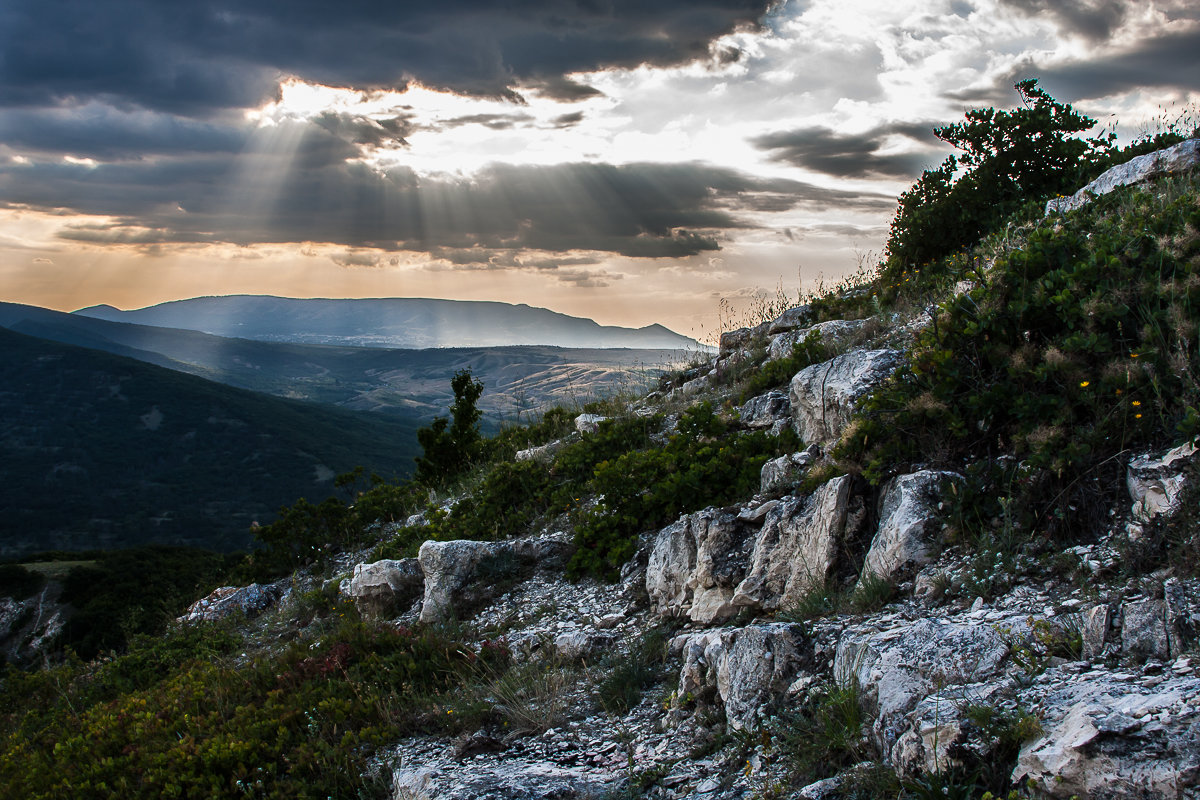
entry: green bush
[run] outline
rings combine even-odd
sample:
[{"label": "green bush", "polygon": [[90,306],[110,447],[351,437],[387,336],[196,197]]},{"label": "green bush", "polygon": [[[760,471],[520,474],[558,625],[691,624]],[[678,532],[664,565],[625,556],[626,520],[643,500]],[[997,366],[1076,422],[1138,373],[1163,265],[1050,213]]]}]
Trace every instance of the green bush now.
[{"label": "green bush", "polygon": [[1115,133],[1106,139],[1078,139],[1070,135],[1090,129],[1096,122],[1052,98],[1030,79],[1014,85],[1024,106],[1011,111],[998,111],[991,108],[968,111],[964,122],[934,129],[935,135],[962,153],[950,156],[937,168],[926,171],[912,188],[901,195],[887,245],[887,263],[882,275],[885,283],[895,284],[902,273],[971,247],[1023,204],[1070,191],[1083,183],[1090,163],[1111,151]]},{"label": "green bush", "polygon": [[[100,667],[73,662],[36,673],[5,673],[0,686],[0,796],[21,798],[100,797],[158,798],[162,797],[225,798],[246,795],[269,798],[359,797],[369,790],[361,777],[374,748],[402,734],[434,729],[439,696],[462,683],[476,662],[490,658],[432,628],[394,630],[349,620],[316,642],[296,642],[281,654],[234,661],[211,657],[213,650],[199,646],[206,634],[200,629],[184,632],[173,662],[165,651],[149,655],[140,650]],[[227,639],[215,649],[228,650]]]},{"label": "green bush", "polygon": [[712,505],[721,505],[752,494],[758,489],[762,464],[785,448],[788,443],[762,432],[732,435],[707,401],[682,413],[678,431],[665,446],[626,452],[609,461],[596,464],[588,489],[602,500],[575,513],[577,549],[569,567],[576,573],[588,572],[612,578],[634,552],[638,533],[666,524],[680,515]]},{"label": "green bush", "polygon": [[1063,526],[1089,527],[1095,522],[1080,510],[1110,507],[1104,502],[1117,488],[1121,465],[1117,456],[1132,449],[1164,446],[1191,434],[1200,400],[1196,340],[1200,293],[1200,215],[1196,205],[1196,177],[1163,180],[1150,190],[1128,188],[1109,194],[1067,217],[1044,220],[1030,230],[1023,248],[999,255],[973,290],[944,303],[911,352],[910,363],[861,406],[865,413],[834,452],[843,461],[859,464],[874,483],[920,462],[955,466],[1009,452],[1022,463],[1022,472],[1004,489],[1019,517],[1005,524],[1062,531]]}]

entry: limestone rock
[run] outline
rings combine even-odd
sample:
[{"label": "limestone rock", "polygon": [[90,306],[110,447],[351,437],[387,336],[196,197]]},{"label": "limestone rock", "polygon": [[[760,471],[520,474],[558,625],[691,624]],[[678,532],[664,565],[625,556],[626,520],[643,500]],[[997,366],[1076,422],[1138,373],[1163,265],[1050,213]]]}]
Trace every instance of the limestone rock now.
[{"label": "limestone rock", "polygon": [[[565,443],[563,440],[557,440],[543,445],[537,446],[515,452],[514,460],[518,462],[527,461],[535,461],[545,463],[552,461],[555,455],[564,447]],[[575,424],[579,425],[578,417]]]},{"label": "limestone rock", "polygon": [[559,657],[567,661],[574,661],[585,660],[605,651],[615,643],[617,637],[613,634],[587,630],[575,630],[560,634],[554,638],[555,651]]},{"label": "limestone rock", "polygon": [[811,332],[819,333],[823,345],[834,350],[845,350],[850,343],[869,322],[868,320],[829,320],[810,327],[785,332],[772,336],[768,349],[767,360],[775,360],[789,356],[794,346],[805,339]]},{"label": "limestone rock", "polygon": [[780,700],[806,663],[804,629],[798,624],[770,623],[731,629],[723,629],[680,637],[683,641],[672,647],[681,649],[684,663],[680,675],[680,693],[702,697],[712,694],[724,707],[727,720],[734,730],[752,728],[763,719],[772,704]]},{"label": "limestone rock", "polygon": [[1125,163],[1111,168],[1071,196],[1052,199],[1047,203],[1045,213],[1066,213],[1086,205],[1092,197],[1106,194],[1120,187],[1141,182],[1173,172],[1181,172],[1195,168],[1200,162],[1200,139],[1190,139],[1168,148],[1136,157]]},{"label": "limestone rock", "polygon": [[577,431],[582,434],[595,434],[599,429],[600,424],[608,419],[608,417],[595,414],[585,413],[578,416],[574,419],[574,424]]},{"label": "limestone rock", "polygon": [[837,551],[844,535],[850,498],[851,478],[842,476],[826,483],[807,498],[788,497],[768,513],[754,544],[752,561],[748,573],[738,586],[733,596],[733,605],[772,610],[794,604],[807,590],[825,583],[834,568]]},{"label": "limestone rock", "polygon": [[183,615],[177,619],[181,622],[198,622],[219,620],[238,613],[252,616],[263,611],[278,602],[284,593],[284,587],[280,584],[261,585],[254,583],[244,587],[228,586],[219,588],[190,605]]},{"label": "limestone rock", "polygon": [[739,417],[742,423],[748,427],[758,429],[771,427],[780,419],[790,419],[791,413],[790,402],[786,393],[774,390],[747,401],[739,410]]},{"label": "limestone rock", "polygon": [[1184,470],[1196,457],[1197,448],[1190,442],[1176,447],[1159,456],[1145,455],[1132,459],[1128,466],[1126,482],[1133,505],[1132,512],[1136,521],[1144,522],[1162,514],[1171,515],[1177,510],[1181,494],[1185,486],[1186,478]]},{"label": "limestone rock", "polygon": [[418,559],[410,558],[399,560],[383,560],[371,563],[360,563],[355,566],[347,594],[354,599],[364,613],[374,616],[382,615],[392,609],[400,609],[406,603],[410,603],[422,594],[424,583],[424,576]]},{"label": "limestone rock", "polygon": [[791,381],[790,398],[796,429],[804,442],[826,444],[836,441],[849,421],[857,401],[892,374],[902,364],[902,355],[896,350],[883,349],[867,351],[855,351],[838,356],[826,362],[810,366],[799,372]]},{"label": "limestone rock", "polygon": [[768,324],[766,334],[772,336],[803,327],[812,315],[811,305],[805,304],[787,309]]},{"label": "limestone rock", "polygon": [[494,593],[498,584],[505,580],[514,580],[526,575],[534,568],[562,567],[571,545],[561,535],[535,538],[495,542],[460,540],[443,542],[427,541],[422,544],[417,557],[424,579],[424,593],[419,621],[427,623],[443,620],[454,612],[468,609]]},{"label": "limestone rock", "polygon": [[868,706],[875,713],[874,731],[881,745],[891,749],[904,727],[904,717],[925,697],[951,686],[980,683],[997,674],[1010,648],[993,627],[935,619],[923,619],[882,630],[847,629],[839,638],[833,665],[834,680],[841,686],[856,682]]},{"label": "limestone rock", "polygon": [[1007,680],[949,687],[921,699],[906,720],[907,729],[891,749],[890,762],[900,775],[907,776],[944,772],[961,765],[963,756],[969,753],[976,762],[989,760],[997,743],[992,737],[984,737],[968,720],[964,710],[972,704],[998,708],[1013,695],[1013,684]]},{"label": "limestone rock", "polygon": [[1170,651],[1166,622],[1166,609],[1164,600],[1149,598],[1143,600],[1124,603],[1122,607],[1122,622],[1121,631],[1122,651],[1124,655],[1145,658],[1167,659]]},{"label": "limestone rock", "polygon": [[1054,680],[1044,692],[1036,687],[1036,702],[1044,735],[1023,745],[1012,777],[1016,781],[1032,781],[1040,795],[1055,798],[1086,797],[1095,800],[1130,800],[1153,797],[1200,797],[1200,716],[1194,700],[1200,693],[1200,678],[1171,676],[1152,688],[1134,684],[1108,673],[1090,673],[1067,680]]},{"label": "limestone rock", "polygon": [[1084,614],[1081,634],[1082,638],[1082,655],[1086,660],[1101,656],[1110,636],[1110,630],[1112,623],[1112,612],[1109,606],[1102,604],[1087,610]]},{"label": "limestone rock", "polygon": [[800,480],[806,470],[815,460],[815,448],[811,447],[808,450],[779,457],[766,462],[763,466],[760,475],[760,494],[770,494],[788,490]]},{"label": "limestone rock", "polygon": [[687,516],[659,531],[654,540],[646,573],[646,588],[655,611],[664,616],[687,616],[697,623],[708,624],[728,619],[736,611],[730,603],[734,589],[744,574],[752,530],[732,514],[711,509]]},{"label": "limestone rock", "polygon": [[937,523],[938,500],[943,489],[949,482],[962,481],[961,476],[951,472],[924,470],[894,478],[884,486],[879,503],[879,525],[865,559],[862,573],[864,577],[870,575],[892,582],[930,561],[930,548]]},{"label": "limestone rock", "polygon": [[399,770],[393,773],[393,797],[397,800],[597,800],[607,794],[607,787],[586,775],[583,770],[569,769],[555,764],[515,762],[508,764],[499,764],[485,770],[476,770],[452,775],[433,769]]},{"label": "limestone rock", "polygon": [[771,322],[765,322],[753,327],[744,327],[722,333],[720,337],[718,356],[722,358],[745,348],[756,338],[764,336],[771,326]]}]

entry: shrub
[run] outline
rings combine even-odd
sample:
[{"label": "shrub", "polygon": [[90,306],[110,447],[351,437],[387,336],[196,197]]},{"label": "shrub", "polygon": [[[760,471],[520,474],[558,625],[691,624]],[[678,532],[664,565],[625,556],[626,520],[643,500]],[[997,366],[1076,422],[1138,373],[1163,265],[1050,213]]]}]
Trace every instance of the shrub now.
[{"label": "shrub", "polygon": [[0,564],[0,597],[9,597],[19,601],[31,596],[40,590],[45,583],[45,577],[40,573],[30,570],[19,564]]},{"label": "shrub", "polygon": [[901,273],[969,248],[1028,200],[1042,200],[1081,185],[1089,163],[1110,151],[1115,133],[1106,139],[1082,140],[1069,135],[1090,129],[1096,122],[1053,99],[1030,79],[1015,84],[1024,107],[1002,112],[991,108],[968,111],[964,122],[934,129],[935,135],[961,151],[961,155],[951,155],[937,168],[925,171],[913,187],[901,195],[888,240],[884,282],[893,284]]}]

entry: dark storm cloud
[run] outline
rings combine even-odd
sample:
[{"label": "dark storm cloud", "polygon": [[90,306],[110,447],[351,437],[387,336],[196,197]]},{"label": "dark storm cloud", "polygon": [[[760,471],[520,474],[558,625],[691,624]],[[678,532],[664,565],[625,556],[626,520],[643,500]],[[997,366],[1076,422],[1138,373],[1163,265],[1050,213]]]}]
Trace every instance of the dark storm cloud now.
[{"label": "dark storm cloud", "polygon": [[229,193],[241,174],[268,174],[284,165],[265,155],[261,163],[204,157],[86,166],[55,162],[0,166],[0,205],[21,205],[115,218],[117,223],[73,229],[65,235],[74,240],[139,244],[178,242],[325,242],[360,248],[427,252],[485,250],[600,251],[647,258],[681,257],[718,249],[729,231],[757,227],[746,215],[765,209],[822,208],[835,204],[844,208],[877,211],[890,208],[894,201],[884,196],[826,189],[795,181],[758,178],[730,169],[701,164],[569,164],[549,166],[494,165],[470,178],[422,179],[407,168],[381,175],[364,165],[339,161],[345,141],[321,131],[304,138],[297,147],[293,162],[305,168],[282,171],[271,195]]},{"label": "dark storm cloud", "polygon": [[[1081,36],[1092,41],[1105,41],[1119,27],[1135,4],[1132,0],[1001,0],[1001,3],[1031,16],[1046,15],[1056,20],[1063,31]],[[1135,5],[1142,5],[1142,0]]]},{"label": "dark storm cloud", "polygon": [[586,98],[596,90],[563,80],[568,73],[614,67],[676,64],[707,56],[716,37],[758,23],[772,0],[670,0],[648,3],[638,0],[525,0],[501,5],[487,0],[452,0],[435,4],[370,0],[327,2],[284,0],[214,0],[174,3],[157,0],[7,0],[0,8],[0,103],[9,106],[45,106],[96,98],[115,105],[128,104],[189,115],[203,115],[214,109],[256,106],[273,93],[281,74],[294,74],[308,81],[366,89],[403,87],[408,80],[469,93],[513,97],[512,87],[528,83],[552,94]]},{"label": "dark storm cloud", "polygon": [[946,97],[975,106],[1013,107],[1018,97],[1012,87],[1017,81],[1032,77],[1038,78],[1041,86],[1057,99],[1068,102],[1107,96],[1141,88],[1161,88],[1200,92],[1200,26],[1194,26],[1187,30],[1176,31],[1140,41],[1136,46],[1113,52],[1098,53],[1094,58],[1050,65],[1041,65],[1034,61],[1025,62],[997,78],[991,86],[953,93],[946,93]]},{"label": "dark storm cloud", "polygon": [[[754,138],[750,141],[761,150],[771,151],[774,160],[844,178],[866,177],[871,175],[908,178],[916,175],[939,158],[927,146],[938,142],[932,132],[933,125],[924,123],[893,123],[880,126],[859,134],[847,134],[821,127],[812,127],[772,133]],[[888,138],[897,135],[918,142],[925,147],[924,152],[880,154]]]},{"label": "dark storm cloud", "polygon": [[246,144],[246,127],[194,120],[142,110],[120,110],[98,103],[89,103],[79,108],[11,109],[0,113],[0,142],[26,152],[56,153],[101,159],[122,159],[173,153],[238,153]]},{"label": "dark storm cloud", "polygon": [[326,111],[311,119],[312,123],[320,127],[335,137],[354,144],[377,148],[386,146],[407,145],[407,137],[417,128],[411,115],[380,119],[341,112]]}]

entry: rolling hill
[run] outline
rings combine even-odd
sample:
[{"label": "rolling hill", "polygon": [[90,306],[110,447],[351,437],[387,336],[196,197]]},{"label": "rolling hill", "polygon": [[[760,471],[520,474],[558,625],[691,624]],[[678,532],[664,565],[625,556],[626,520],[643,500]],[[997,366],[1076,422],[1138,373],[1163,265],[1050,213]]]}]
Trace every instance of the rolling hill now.
[{"label": "rolling hill", "polygon": [[228,549],[247,545],[251,523],[268,521],[279,507],[304,495],[318,500],[332,493],[333,475],[360,465],[386,476],[406,476],[419,449],[415,440],[416,422],[273,397],[226,386],[128,358],[36,338],[0,328],[0,509],[0,558],[38,550],[112,548],[148,543],[183,544]]}]

